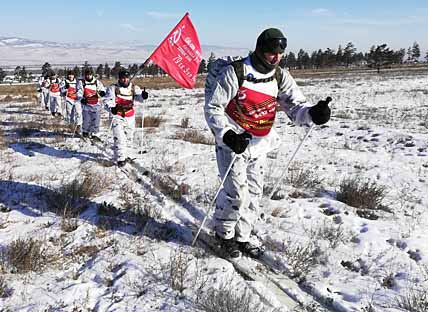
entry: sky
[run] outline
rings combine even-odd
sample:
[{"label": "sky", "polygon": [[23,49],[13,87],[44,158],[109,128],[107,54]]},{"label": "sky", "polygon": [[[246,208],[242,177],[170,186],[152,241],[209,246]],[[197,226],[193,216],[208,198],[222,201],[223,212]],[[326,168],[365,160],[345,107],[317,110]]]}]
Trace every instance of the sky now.
[{"label": "sky", "polygon": [[258,35],[267,27],[279,27],[288,39],[290,51],[296,52],[301,48],[310,51],[329,48],[336,49],[340,43],[343,47],[349,42],[353,42],[358,51],[366,51],[373,45],[387,43],[392,49],[407,48],[417,41],[424,52],[428,50],[428,0],[416,0],[398,1],[390,0],[328,1],[291,1],[287,0],[255,1],[203,1],[199,0],[189,1],[160,0],[152,1],[123,0],[119,1],[82,0],[66,1],[39,1],[19,0],[17,1],[2,1],[0,8],[0,36],[9,36],[61,42],[124,42],[131,41],[158,45],[185,13],[189,11],[190,17],[198,32],[200,42],[204,45],[213,45],[229,47],[253,49]]}]

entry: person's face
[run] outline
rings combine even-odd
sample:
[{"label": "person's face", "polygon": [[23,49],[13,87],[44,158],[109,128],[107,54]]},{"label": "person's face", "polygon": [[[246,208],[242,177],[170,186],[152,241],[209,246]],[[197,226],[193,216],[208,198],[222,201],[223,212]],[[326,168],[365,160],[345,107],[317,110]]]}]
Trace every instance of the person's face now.
[{"label": "person's face", "polygon": [[69,76],[68,74],[68,80],[74,80],[74,75],[70,74]]},{"label": "person's face", "polygon": [[91,81],[93,79],[93,75],[91,74],[87,74],[86,73],[85,78],[87,81]]},{"label": "person's face", "polygon": [[277,65],[281,61],[281,57],[282,59],[284,53],[278,53],[266,52],[263,54],[266,61],[272,65]]},{"label": "person's face", "polygon": [[120,84],[125,86],[129,85],[129,79],[130,81],[129,77],[121,77],[119,80]]}]

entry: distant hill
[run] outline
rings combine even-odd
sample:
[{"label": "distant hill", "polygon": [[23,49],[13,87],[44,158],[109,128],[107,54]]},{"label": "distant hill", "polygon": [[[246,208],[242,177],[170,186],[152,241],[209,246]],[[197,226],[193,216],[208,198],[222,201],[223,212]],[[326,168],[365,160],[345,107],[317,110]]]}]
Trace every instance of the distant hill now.
[{"label": "distant hill", "polygon": [[[91,64],[112,63],[116,61],[120,61],[124,64],[133,63],[142,63],[156,47],[155,45],[143,44],[135,42],[118,43],[106,42],[82,43],[65,43],[37,40],[33,40],[16,37],[0,37],[0,66],[32,65],[37,66],[45,62],[62,65],[81,64],[86,61]],[[218,57],[231,55],[234,56],[243,56],[248,54],[248,49],[242,48],[235,48],[207,45],[202,45],[203,56],[206,60],[212,51]]]}]

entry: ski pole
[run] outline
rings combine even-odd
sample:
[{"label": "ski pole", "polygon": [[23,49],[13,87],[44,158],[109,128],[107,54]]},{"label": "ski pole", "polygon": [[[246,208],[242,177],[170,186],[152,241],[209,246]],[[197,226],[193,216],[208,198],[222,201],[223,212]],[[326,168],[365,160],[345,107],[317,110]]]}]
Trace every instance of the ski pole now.
[{"label": "ski pole", "polygon": [[[286,174],[291,163],[302,145],[311,132],[315,126],[314,123],[309,129],[297,147],[292,156],[288,162],[285,168],[273,188],[269,195],[268,199],[271,199],[276,190],[280,183],[283,179]],[[328,105],[332,100],[332,98],[328,96],[324,102],[326,102],[323,104]]]},{"label": "ski pole", "polygon": [[268,197],[268,199],[271,199],[277,188],[287,172],[289,167],[295,156],[299,150],[303,143],[309,135],[313,129],[314,127],[314,125],[312,125],[306,133],[304,137],[299,144],[291,157],[282,173],[276,183],[275,183],[273,188]]},{"label": "ski pole", "polygon": [[191,246],[193,247],[207,219],[216,200],[217,196],[218,196],[233,165],[237,157],[237,154],[235,154],[232,159],[226,171],[219,187],[214,197],[210,203],[209,208],[206,215],[203,220],[192,242]]}]

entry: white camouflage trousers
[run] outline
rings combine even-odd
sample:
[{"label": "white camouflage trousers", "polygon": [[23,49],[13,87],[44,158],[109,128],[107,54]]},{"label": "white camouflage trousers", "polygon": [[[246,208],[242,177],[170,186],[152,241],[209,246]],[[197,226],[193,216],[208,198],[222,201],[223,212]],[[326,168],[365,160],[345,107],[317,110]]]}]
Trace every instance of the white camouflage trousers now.
[{"label": "white camouflage trousers", "polygon": [[53,113],[61,113],[62,115],[61,107],[61,103],[62,99],[60,95],[55,95],[51,94],[49,95],[50,107],[50,112]]},{"label": "white camouflage trousers", "polygon": [[[247,149],[243,154],[237,155],[236,159],[225,181],[224,186],[217,198],[215,214],[214,213],[216,231],[218,235],[226,239],[230,239],[234,237],[236,241],[243,242],[248,241],[252,230],[259,214],[259,202],[262,196],[263,188],[263,181],[264,169],[266,161],[266,155],[260,156],[256,158],[252,158],[249,154]],[[234,155],[232,151],[225,147],[221,147],[217,145],[216,151],[217,162],[221,178],[223,177]]]},{"label": "white camouflage trousers", "polygon": [[134,131],[135,129],[135,115],[131,117],[122,117],[118,115],[113,115],[112,123],[113,141],[113,152],[115,161],[124,161],[129,155],[129,149],[132,148]]},{"label": "white camouflage trousers", "polygon": [[42,88],[41,96],[40,101],[41,99],[41,106],[47,109],[47,107],[48,109],[50,104],[49,97],[49,90],[45,88]]},{"label": "white camouflage trousers", "polygon": [[84,132],[92,134],[96,134],[99,132],[101,109],[101,104],[97,103],[99,104],[90,105],[86,104],[82,106],[83,117],[82,132]]},{"label": "white camouflage trousers", "polygon": [[81,101],[69,99],[67,97],[66,102],[66,121],[70,123],[70,124],[74,124],[80,126],[82,126],[83,121],[82,112],[82,106],[80,102]]}]

